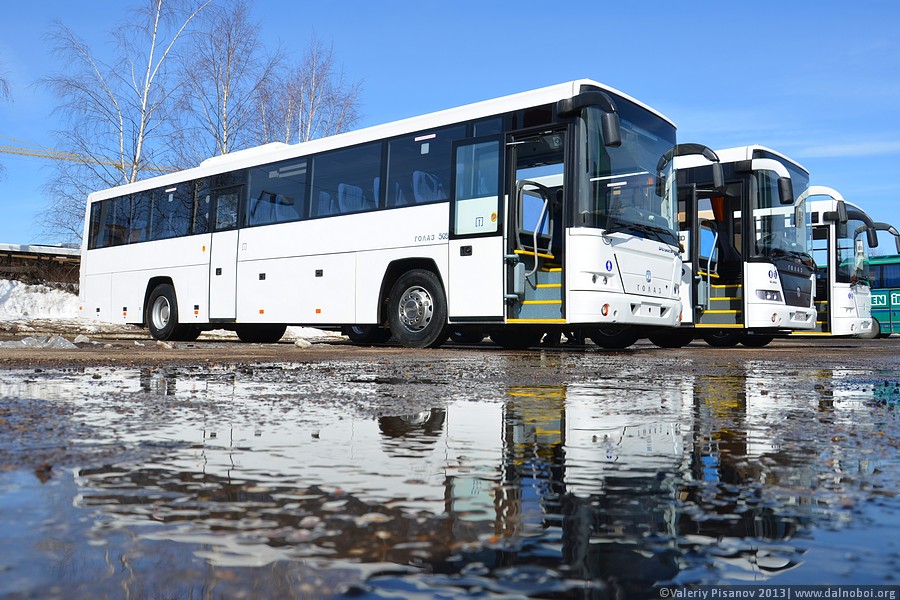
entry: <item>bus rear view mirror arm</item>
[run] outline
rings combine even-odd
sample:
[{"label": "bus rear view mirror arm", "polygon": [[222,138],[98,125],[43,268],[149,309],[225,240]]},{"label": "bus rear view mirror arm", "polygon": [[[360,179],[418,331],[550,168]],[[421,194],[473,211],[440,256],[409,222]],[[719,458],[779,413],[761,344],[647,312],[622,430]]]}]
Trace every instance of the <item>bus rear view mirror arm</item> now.
[{"label": "bus rear view mirror arm", "polygon": [[622,144],[620,122],[615,105],[610,97],[602,91],[587,91],[570,98],[559,100],[557,104],[557,111],[559,115],[565,117],[574,116],[580,113],[582,109],[591,106],[596,106],[605,112],[600,120],[605,147],[618,147]]}]

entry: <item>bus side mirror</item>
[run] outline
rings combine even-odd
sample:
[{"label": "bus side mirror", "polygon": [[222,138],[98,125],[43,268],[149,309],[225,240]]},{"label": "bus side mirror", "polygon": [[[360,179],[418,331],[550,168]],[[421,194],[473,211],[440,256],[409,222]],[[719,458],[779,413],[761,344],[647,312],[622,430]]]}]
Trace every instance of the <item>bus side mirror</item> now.
[{"label": "bus side mirror", "polygon": [[873,228],[867,228],[867,238],[868,244],[870,248],[874,248],[878,246],[878,241],[877,230]]},{"label": "bus side mirror", "polygon": [[793,190],[792,191],[791,179],[788,177],[779,177],[777,185],[779,194],[780,202],[783,205],[789,205],[794,203]]},{"label": "bus side mirror", "polygon": [[620,121],[618,113],[604,112],[601,120],[602,132],[604,140],[605,147],[620,147],[622,142]]},{"label": "bus side mirror", "polygon": [[724,178],[723,174],[722,165],[715,161],[712,165],[713,186],[715,190],[721,190],[724,186]]},{"label": "bus side mirror", "polygon": [[829,221],[836,222],[840,224],[846,224],[848,220],[847,210],[844,201],[838,200],[836,204],[836,211],[828,211],[823,214],[823,221]]}]

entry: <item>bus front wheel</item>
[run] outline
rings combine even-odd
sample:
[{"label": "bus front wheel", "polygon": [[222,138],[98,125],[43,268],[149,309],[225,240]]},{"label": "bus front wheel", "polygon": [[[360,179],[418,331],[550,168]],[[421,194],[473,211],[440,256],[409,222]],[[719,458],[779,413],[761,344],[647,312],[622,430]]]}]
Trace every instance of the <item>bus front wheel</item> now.
[{"label": "bus front wheel", "polygon": [[389,323],[392,336],[403,346],[416,348],[437,347],[447,340],[449,331],[446,301],[440,281],[433,272],[422,269],[415,269],[405,273],[395,282],[389,295]]}]

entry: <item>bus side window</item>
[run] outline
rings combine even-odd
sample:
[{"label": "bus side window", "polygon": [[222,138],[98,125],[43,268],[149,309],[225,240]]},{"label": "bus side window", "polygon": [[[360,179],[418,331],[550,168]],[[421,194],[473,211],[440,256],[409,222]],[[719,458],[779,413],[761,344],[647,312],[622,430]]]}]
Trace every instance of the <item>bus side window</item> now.
[{"label": "bus side window", "polygon": [[385,206],[391,207],[444,201],[449,199],[452,172],[451,163],[452,144],[455,140],[465,138],[466,129],[463,125],[427,132],[422,132],[390,141],[388,145],[388,171]]},{"label": "bus side window", "polygon": [[169,188],[158,189],[153,192],[151,208],[150,231],[150,240],[156,240],[166,239],[188,235],[190,228],[192,204],[192,196],[188,193],[189,185],[183,184]]},{"label": "bus side window", "polygon": [[193,182],[192,186],[193,190],[193,216],[191,230],[191,234],[200,234],[209,233],[210,199],[211,201],[208,185],[206,180],[198,180]]},{"label": "bus side window", "polygon": [[381,142],[376,142],[327,153],[313,158],[312,162],[311,189],[312,207],[311,216],[318,217],[336,214],[347,214],[376,209],[379,205],[378,188],[372,183],[379,177],[381,170]]},{"label": "bus side window", "polygon": [[238,212],[240,201],[240,188],[229,188],[229,189],[217,191],[215,195],[215,219],[213,225],[213,231],[222,231],[236,228],[238,224]]},{"label": "bus side window", "polygon": [[305,212],[302,201],[305,197],[307,164],[305,158],[290,160],[249,169],[249,194],[247,210],[247,224],[251,226],[286,222],[299,220]]},{"label": "bus side window", "polygon": [[457,148],[452,230],[455,235],[467,235],[497,232],[499,225],[499,218],[500,144],[497,140],[462,145]]}]

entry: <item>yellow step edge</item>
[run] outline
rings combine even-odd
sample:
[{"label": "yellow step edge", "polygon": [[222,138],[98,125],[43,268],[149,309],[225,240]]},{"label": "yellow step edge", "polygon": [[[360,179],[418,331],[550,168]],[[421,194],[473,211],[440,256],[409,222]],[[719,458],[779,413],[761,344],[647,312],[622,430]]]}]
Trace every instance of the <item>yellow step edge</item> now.
[{"label": "yellow step edge", "polygon": [[530,256],[536,256],[540,258],[550,259],[554,259],[555,257],[554,255],[542,253],[536,253],[532,251],[529,251],[517,249],[514,250],[514,254]]},{"label": "yellow step edge", "polygon": [[536,288],[540,289],[561,288],[561,284],[560,283],[556,283],[554,284],[537,284]]},{"label": "yellow step edge", "polygon": [[744,324],[704,324],[698,323],[693,326],[696,328],[713,328],[717,329],[732,328],[744,328]]},{"label": "yellow step edge", "polygon": [[526,300],[521,303],[524,305],[561,305],[563,300]]},{"label": "yellow step edge", "polygon": [[726,310],[704,310],[702,314],[704,315],[713,314],[737,314],[741,312],[740,310]]}]

